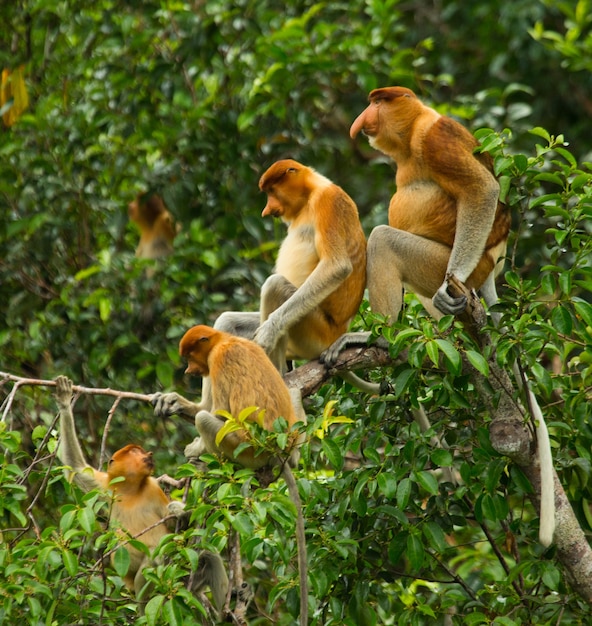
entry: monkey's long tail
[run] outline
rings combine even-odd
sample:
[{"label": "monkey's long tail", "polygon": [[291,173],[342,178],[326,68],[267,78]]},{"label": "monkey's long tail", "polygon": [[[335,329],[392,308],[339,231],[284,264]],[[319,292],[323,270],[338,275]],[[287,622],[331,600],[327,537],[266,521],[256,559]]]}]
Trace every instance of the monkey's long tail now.
[{"label": "monkey's long tail", "polygon": [[555,526],[555,493],[552,455],[549,436],[545,421],[538,403],[527,382],[526,387],[531,411],[536,424],[537,446],[539,459],[541,487],[539,540],[542,545],[548,546],[552,543]]},{"label": "monkey's long tail", "polygon": [[548,430],[540,407],[534,394],[529,387],[528,380],[523,375],[516,361],[513,368],[517,382],[524,388],[527,398],[527,404],[536,426],[537,450],[538,454],[540,477],[540,513],[539,540],[542,545],[546,547],[552,544],[555,527],[555,494],[553,462]]},{"label": "monkey's long tail", "polygon": [[296,532],[300,592],[300,626],[306,626],[308,623],[308,589],[307,570],[308,566],[304,522],[304,517],[302,511],[302,505],[294,475],[286,462],[283,466],[283,473],[288,489],[289,494],[297,510]]}]

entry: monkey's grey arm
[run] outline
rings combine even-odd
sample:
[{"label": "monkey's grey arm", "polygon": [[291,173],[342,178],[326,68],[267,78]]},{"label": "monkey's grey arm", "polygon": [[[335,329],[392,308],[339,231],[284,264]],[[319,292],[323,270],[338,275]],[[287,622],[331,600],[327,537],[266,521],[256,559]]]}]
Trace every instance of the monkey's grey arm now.
[{"label": "monkey's grey arm", "polygon": [[69,473],[82,489],[89,491],[99,486],[94,477],[95,470],[87,463],[79,443],[71,406],[72,396],[72,381],[64,376],[58,376],[56,380],[56,390],[54,394],[60,415],[60,442],[57,453],[60,460],[64,465],[71,467],[73,471]]},{"label": "monkey's grey arm", "polygon": [[499,194],[499,185],[496,179],[488,172],[483,170],[483,179],[479,185],[481,198],[468,197],[459,199],[455,237],[447,268],[447,274],[444,282],[433,297],[432,301],[435,307],[444,314],[458,315],[464,311],[468,300],[465,296],[453,297],[448,290],[449,276],[454,276],[464,284],[479,262],[485,249],[486,242],[494,222]]},{"label": "monkey's grey arm", "polygon": [[322,260],[305,281],[283,304],[273,311],[257,330],[254,339],[268,354],[272,353],[281,335],[320,305],[352,272],[352,265],[348,258],[341,260]]}]

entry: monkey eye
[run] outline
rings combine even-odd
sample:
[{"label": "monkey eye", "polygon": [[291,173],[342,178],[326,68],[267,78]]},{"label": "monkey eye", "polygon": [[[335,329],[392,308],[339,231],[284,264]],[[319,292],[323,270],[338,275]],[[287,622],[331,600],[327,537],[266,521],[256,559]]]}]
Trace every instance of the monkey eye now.
[{"label": "monkey eye", "polygon": [[286,173],[296,173],[298,170],[295,168],[291,167],[286,170]]},{"label": "monkey eye", "polygon": [[199,340],[200,344],[201,342],[205,342],[209,340],[209,338],[207,337],[201,337]]}]

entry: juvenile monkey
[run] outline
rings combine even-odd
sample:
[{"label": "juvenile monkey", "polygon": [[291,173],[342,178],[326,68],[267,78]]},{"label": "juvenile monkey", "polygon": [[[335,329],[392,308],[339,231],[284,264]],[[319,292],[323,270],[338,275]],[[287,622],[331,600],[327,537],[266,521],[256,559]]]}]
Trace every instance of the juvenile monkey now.
[{"label": "juvenile monkey", "polygon": [[[267,454],[257,454],[252,446],[235,455],[236,447],[249,440],[246,431],[236,431],[228,434],[217,444],[216,437],[226,421],[217,411],[226,411],[236,418],[244,408],[257,407],[249,419],[254,420],[260,411],[264,411],[263,427],[271,432],[274,422],[282,416],[290,429],[297,422],[306,420],[298,389],[288,389],[281,375],[271,362],[261,347],[252,341],[202,325],[198,325],[188,330],[179,343],[179,354],[187,363],[186,374],[205,377],[210,380],[211,400],[211,410],[200,409],[194,416],[199,437],[185,449],[185,455],[190,458],[197,458],[205,452],[221,455],[244,466],[256,469],[268,464],[280,465],[292,500],[297,510],[296,526],[300,588],[300,624],[308,624],[308,599],[307,560],[302,507],[296,483],[288,462]],[[171,405],[165,401],[163,394],[155,394],[153,401],[156,415],[169,415]],[[296,465],[298,457],[298,442],[294,436],[291,441],[290,463]]]},{"label": "juvenile monkey", "polygon": [[[60,442],[57,453],[62,463],[70,468],[69,473],[83,490],[101,489],[112,494],[110,524],[121,529],[123,540],[128,535],[141,541],[152,551],[169,531],[163,519],[171,515],[179,516],[183,514],[183,504],[169,499],[153,476],[154,464],[151,452],[146,452],[140,445],[130,444],[114,453],[109,462],[107,472],[94,469],[86,462],[78,440],[71,404],[72,398],[72,381],[64,376],[59,376],[56,380],[55,398],[60,412]],[[204,586],[210,586],[216,608],[220,610],[225,602],[228,586],[228,578],[220,555],[205,551],[200,556],[200,575],[193,588],[195,594]],[[142,570],[151,564],[151,558],[128,543],[126,547],[130,557],[130,565],[124,580],[127,587],[141,601],[146,601],[145,579]],[[118,478],[125,479],[111,483]]]},{"label": "juvenile monkey", "polygon": [[[444,314],[458,315],[466,308],[466,297],[453,297],[448,290],[450,278],[454,276],[468,287],[480,292],[489,307],[498,301],[494,278],[502,268],[511,219],[508,210],[499,200],[499,184],[494,174],[492,158],[487,154],[475,152],[478,142],[466,128],[422,103],[411,90],[401,87],[374,89],[369,96],[370,104],[351,125],[350,134],[354,139],[361,130],[368,138],[370,145],[391,157],[397,165],[396,190],[389,204],[389,225],[377,226],[368,239],[367,283],[372,310],[395,320],[400,313],[404,287],[414,292],[431,314],[438,319]],[[554,492],[550,443],[544,419],[532,392],[527,389],[537,425],[542,484],[540,541],[545,545],[551,544],[554,526]],[[341,350],[350,345],[366,344],[369,333],[351,333],[343,336],[321,357],[327,363],[333,363]],[[499,314],[493,314],[494,322],[499,323]]]},{"label": "juvenile monkey", "polygon": [[139,194],[128,206],[128,213],[130,220],[137,224],[141,234],[135,255],[139,258],[154,259],[169,255],[173,250],[173,242],[178,230],[173,217],[166,207],[161,197],[155,193],[148,192]]}]

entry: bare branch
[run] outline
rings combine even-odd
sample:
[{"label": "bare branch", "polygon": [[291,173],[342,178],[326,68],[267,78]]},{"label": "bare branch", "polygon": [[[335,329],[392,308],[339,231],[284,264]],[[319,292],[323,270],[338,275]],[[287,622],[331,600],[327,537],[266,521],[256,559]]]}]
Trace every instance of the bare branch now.
[{"label": "bare branch", "polygon": [[[14,384],[3,404],[3,408],[2,417],[0,421],[4,422],[12,407],[14,399],[19,388],[23,386],[42,386],[55,387],[55,381],[20,377],[9,373],[0,371],[0,386],[8,382],[13,382]],[[111,396],[117,398],[112,410],[113,412],[121,399],[128,399],[151,403],[153,395],[149,395],[106,388],[91,388],[75,385],[73,385],[73,391],[79,394]]]}]

